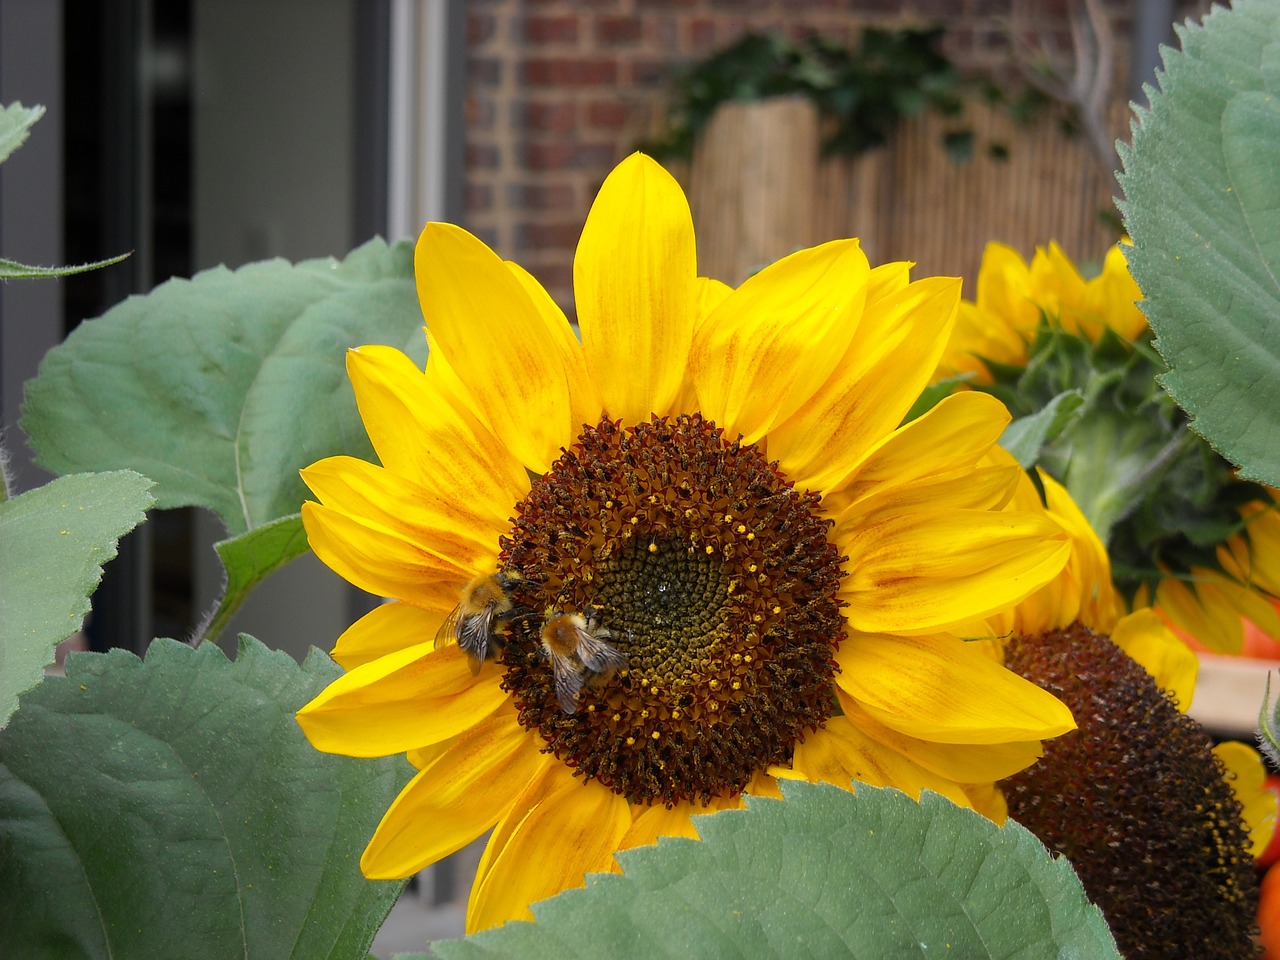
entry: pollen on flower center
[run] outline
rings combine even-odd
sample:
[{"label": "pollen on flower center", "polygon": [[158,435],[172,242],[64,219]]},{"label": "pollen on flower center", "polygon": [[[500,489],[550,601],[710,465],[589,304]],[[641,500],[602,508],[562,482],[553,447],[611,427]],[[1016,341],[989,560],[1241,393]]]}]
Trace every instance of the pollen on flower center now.
[{"label": "pollen on flower center", "polygon": [[[838,591],[842,559],[827,538],[831,522],[819,514],[817,495],[798,492],[754,446],[726,441],[718,428],[695,414],[623,428],[609,420],[588,428],[521,502],[510,534],[503,538],[503,561],[523,578],[513,592],[517,604],[540,615],[515,619],[503,656],[506,688],[513,692],[522,725],[538,730],[561,761],[637,803],[708,799],[738,791],[768,765],[789,762],[796,741],[825,723],[832,711],[833,650],[843,636]],[[564,685],[557,692],[556,669],[540,636],[549,618],[562,613],[581,615],[590,640],[604,641],[626,659],[623,668],[595,671],[574,660],[572,711],[566,709]]]}]

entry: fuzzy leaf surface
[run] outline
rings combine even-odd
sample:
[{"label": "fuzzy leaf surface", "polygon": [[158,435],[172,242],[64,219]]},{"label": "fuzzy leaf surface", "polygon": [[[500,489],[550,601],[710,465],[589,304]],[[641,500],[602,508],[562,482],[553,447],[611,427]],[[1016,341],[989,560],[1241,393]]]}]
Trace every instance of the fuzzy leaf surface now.
[{"label": "fuzzy leaf surface", "polygon": [[11,724],[0,736],[0,904],[0,957],[72,956],[86,960],[179,957],[189,960],[362,958],[403,884],[364,880],[358,857],[385,808],[408,778],[404,759],[360,760],[321,754],[309,746],[293,714],[341,671],[317,650],[302,665],[244,636],[234,663],[211,643],[196,650],[174,641],[156,640],[143,661],[124,651],[69,656],[66,678],[50,678],[24,696]]},{"label": "fuzzy leaf surface", "polygon": [[1215,8],[1202,23],[1178,27],[1182,51],[1165,50],[1158,91],[1150,90],[1150,109],[1136,109],[1132,148],[1122,149],[1124,201],[1120,205],[1134,246],[1125,248],[1132,273],[1145,294],[1142,306],[1156,334],[1156,345],[1170,369],[1161,382],[1192,418],[1192,426],[1249,479],[1280,485],[1280,176],[1280,103],[1280,7],[1264,0],[1241,0],[1231,9]]},{"label": "fuzzy leaf surface", "polygon": [[159,507],[202,505],[219,514],[232,536],[297,512],[306,494],[297,470],[325,456],[344,454],[373,459],[344,368],[345,350],[365,343],[384,343],[404,349],[421,362],[427,355],[412,269],[412,246],[371,240],[341,260],[263,261],[232,271],[220,267],[200,273],[191,280],[169,280],[145,296],[132,296],[97,319],[83,323],[45,358],[37,378],[27,385],[23,422],[40,464],[54,472],[130,468],[155,479]]},{"label": "fuzzy leaf surface", "polygon": [[55,646],[79,629],[90,608],[90,597],[101,579],[103,565],[116,556],[118,539],[142,522],[153,501],[151,480],[130,471],[64,476],[0,504],[0,729],[17,708],[18,695],[41,681],[44,667],[53,661]]},{"label": "fuzzy leaf surface", "polygon": [[0,162],[4,161],[19,147],[23,144],[29,135],[30,129],[45,113],[45,108],[40,105],[25,108],[19,101],[7,106],[0,106]]},{"label": "fuzzy leaf surface", "polygon": [[585,889],[570,890],[533,908],[537,923],[515,922],[456,941],[433,943],[433,951],[446,960],[481,958],[597,958],[846,957],[876,960],[888,957],[1043,958],[1103,960],[1120,957],[1102,915],[1089,901],[1067,861],[1053,858],[1029,832],[1012,822],[1002,828],[927,791],[919,804],[897,791],[858,784],[856,795],[830,785],[782,781],[785,801],[751,798],[748,809],[694,819],[703,841],[663,838],[655,845],[621,853],[622,875],[590,875]]}]

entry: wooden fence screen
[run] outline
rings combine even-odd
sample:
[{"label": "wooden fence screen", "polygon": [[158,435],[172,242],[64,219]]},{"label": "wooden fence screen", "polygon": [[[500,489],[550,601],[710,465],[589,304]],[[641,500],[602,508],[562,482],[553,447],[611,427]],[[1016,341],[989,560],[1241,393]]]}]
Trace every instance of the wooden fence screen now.
[{"label": "wooden fence screen", "polygon": [[[1082,137],[1072,136],[1050,121],[1018,126],[1003,110],[972,102],[961,120],[928,115],[903,123],[888,145],[853,159],[819,157],[819,122],[812,106],[800,97],[727,105],[720,109],[702,138],[684,178],[698,231],[700,273],[737,283],[764,264],[794,250],[836,237],[858,236],[873,264],[894,260],[915,260],[913,276],[948,275],[965,277],[965,297],[974,296],[974,282],[984,246],[991,239],[1007,243],[1029,259],[1036,246],[1056,240],[1077,263],[1097,264],[1117,237],[1113,197],[1118,191],[1113,175],[1104,172]],[[943,143],[944,133],[962,127],[973,130],[973,158],[959,163],[949,157]],[[1007,159],[992,157],[991,145],[1004,145]]]}]

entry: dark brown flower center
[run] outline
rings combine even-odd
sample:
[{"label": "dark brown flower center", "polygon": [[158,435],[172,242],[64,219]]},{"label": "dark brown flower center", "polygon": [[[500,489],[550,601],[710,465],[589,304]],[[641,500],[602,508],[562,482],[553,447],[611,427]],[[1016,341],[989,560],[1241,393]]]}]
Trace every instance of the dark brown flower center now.
[{"label": "dark brown flower center", "polygon": [[[559,759],[636,803],[706,800],[740,791],[758,770],[790,761],[795,743],[832,714],[833,650],[844,635],[838,590],[842,559],[827,537],[832,522],[820,515],[817,495],[798,492],[754,446],[726,441],[716,426],[693,414],[622,428],[609,420],[585,429],[578,442],[534,483],[502,545],[504,564],[524,577],[513,592],[515,603],[532,614],[514,619],[503,655],[506,688],[513,693],[523,725],[538,730]],[[563,656],[564,643],[542,643],[542,631],[549,621],[566,630],[562,614],[577,614],[585,649],[604,642],[626,660],[621,669],[589,669],[590,656]]]},{"label": "dark brown flower center", "polygon": [[1088,895],[1102,910],[1125,958],[1193,957],[1210,960],[1256,956],[1253,933],[1257,894],[1246,824],[1207,734],[1194,720],[1184,715],[1145,671],[1109,640],[1077,623],[1065,630],[1015,639],[1009,646],[1006,665],[1068,704],[1080,728],[1045,744],[1044,759],[1002,783],[1011,816],[1030,829],[1047,847],[1070,858]]}]

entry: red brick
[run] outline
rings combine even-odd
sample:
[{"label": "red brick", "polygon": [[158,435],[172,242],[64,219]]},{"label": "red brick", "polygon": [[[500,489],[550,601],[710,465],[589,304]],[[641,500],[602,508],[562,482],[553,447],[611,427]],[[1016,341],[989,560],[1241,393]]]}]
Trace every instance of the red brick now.
[{"label": "red brick", "polygon": [[575,193],[571,184],[562,182],[554,183],[540,183],[530,182],[511,184],[508,189],[508,202],[514,208],[535,211],[559,209],[570,210],[574,205]]},{"label": "red brick", "polygon": [[521,66],[520,75],[521,83],[538,86],[587,86],[616,84],[618,79],[617,63],[614,59],[562,57],[564,58],[526,59]]},{"label": "red brick", "polygon": [[660,50],[675,51],[678,47],[680,35],[680,17],[674,16],[659,16],[650,20],[650,43],[656,45]]},{"label": "red brick", "polygon": [[575,43],[578,39],[578,16],[530,16],[524,19],[522,34],[525,40],[531,43]]},{"label": "red brick", "polygon": [[655,87],[666,83],[672,74],[672,66],[669,62],[657,60],[637,60],[630,65],[630,81],[636,85],[646,87]]},{"label": "red brick", "polygon": [[466,147],[466,152],[465,164],[468,169],[495,169],[499,166],[500,156],[498,148],[492,145],[469,143]]},{"label": "red brick", "polygon": [[467,65],[467,74],[468,82],[480,86],[496,86],[500,83],[503,64],[501,60],[494,58],[469,58]]},{"label": "red brick", "polygon": [[574,103],[566,101],[526,102],[519,111],[520,121],[525,128],[532,131],[562,134],[571,132],[577,128],[577,108]]},{"label": "red brick", "polygon": [[707,18],[698,18],[690,21],[687,28],[690,45],[696,49],[707,49],[716,47],[716,24],[714,20]]},{"label": "red brick", "polygon": [[531,223],[522,223],[517,229],[517,245],[523,249],[571,249],[577,244],[581,231],[581,224],[576,221],[545,224]]},{"label": "red brick", "polygon": [[467,32],[467,41],[468,47],[473,48],[493,38],[496,32],[496,21],[492,15],[472,13],[468,15],[466,24]]},{"label": "red brick", "polygon": [[467,129],[481,131],[490,131],[495,127],[496,109],[492,100],[486,97],[471,95],[466,98],[465,105],[465,121]]},{"label": "red brick", "polygon": [[612,45],[631,45],[641,40],[643,33],[641,17],[636,16],[601,16],[596,20],[595,29],[596,39],[603,44]]},{"label": "red brick", "polygon": [[590,144],[558,142],[554,143],[525,143],[519,151],[524,168],[535,171],[565,169],[581,169],[608,168],[617,160],[617,152],[612,144],[604,143]]},{"label": "red brick", "polygon": [[493,206],[493,191],[490,185],[471,183],[466,186],[464,193],[465,210],[472,213],[489,211]]},{"label": "red brick", "polygon": [[587,106],[586,113],[587,126],[591,127],[618,130],[625,127],[631,112],[621,103],[615,100],[590,102]]}]

